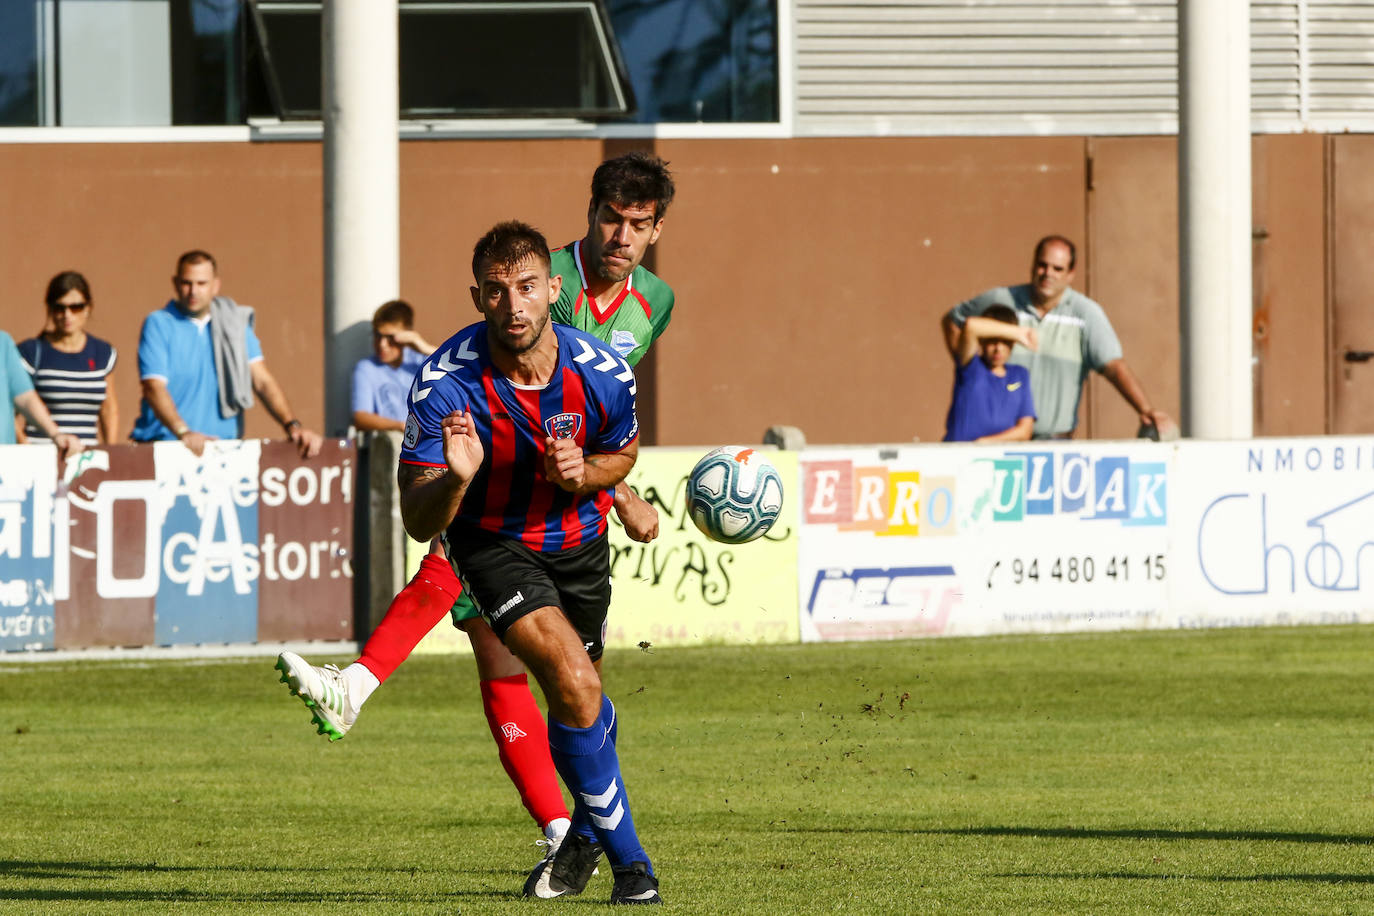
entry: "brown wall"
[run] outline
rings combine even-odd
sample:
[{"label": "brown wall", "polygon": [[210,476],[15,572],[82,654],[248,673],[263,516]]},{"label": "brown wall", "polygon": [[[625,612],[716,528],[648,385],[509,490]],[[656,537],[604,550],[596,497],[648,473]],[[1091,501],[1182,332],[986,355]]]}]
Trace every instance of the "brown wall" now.
[{"label": "brown wall", "polygon": [[[1058,138],[659,140],[652,148],[673,163],[680,191],[651,264],[678,292],[673,326],[640,372],[646,441],[664,444],[755,442],[772,423],[796,424],[816,444],[940,439],[951,386],[950,364],[938,336],[938,318],[947,307],[988,287],[1025,280],[1034,239],[1055,231],[1082,241],[1077,286],[1103,301],[1148,392],[1166,411],[1178,412],[1176,152],[1172,138]],[[312,143],[233,144],[0,145],[0,326],[21,339],[38,330],[43,286],[54,272],[71,267],[88,273],[98,302],[90,330],[113,341],[122,353],[117,386],[126,432],[137,410],[136,342],[142,316],[166,302],[174,258],[187,247],[206,247],[218,256],[227,294],[259,308],[258,328],[268,360],[303,420],[316,427],[323,421],[320,145]],[[595,163],[634,144],[594,140],[418,141],[402,144],[402,295],[418,306],[421,330],[435,342],[476,317],[467,295],[471,242],[498,218],[521,217],[541,226],[556,245],[578,237],[585,227],[587,183]],[[1256,222],[1270,234],[1257,248],[1257,290],[1269,330],[1261,351],[1261,433],[1322,432],[1325,420],[1323,147],[1321,137],[1258,137],[1255,143]],[[1133,435],[1136,420],[1116,394],[1096,379],[1082,423],[1087,435]],[[259,408],[247,424],[250,436],[277,433]]]}]

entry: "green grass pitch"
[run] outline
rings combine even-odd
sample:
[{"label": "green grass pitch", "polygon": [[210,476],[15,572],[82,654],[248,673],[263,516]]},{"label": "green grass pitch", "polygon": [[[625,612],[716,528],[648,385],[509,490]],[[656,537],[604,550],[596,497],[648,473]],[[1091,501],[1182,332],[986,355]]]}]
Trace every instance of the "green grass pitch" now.
[{"label": "green grass pitch", "polygon": [[[694,913],[1365,913],[1374,911],[1374,718],[1370,714],[1374,627],[996,638],[782,647],[630,650],[607,654],[605,684],[621,715],[620,753],[638,827],[655,862],[669,910]],[[0,911],[72,913],[585,913],[605,906],[610,884],[606,868],[577,899],[524,902],[519,888],[537,856],[534,830],[497,763],[469,659],[427,656],[410,660],[377,695],[346,739],[332,744],[315,734],[304,706],[278,682],[272,660],[0,663]]]}]

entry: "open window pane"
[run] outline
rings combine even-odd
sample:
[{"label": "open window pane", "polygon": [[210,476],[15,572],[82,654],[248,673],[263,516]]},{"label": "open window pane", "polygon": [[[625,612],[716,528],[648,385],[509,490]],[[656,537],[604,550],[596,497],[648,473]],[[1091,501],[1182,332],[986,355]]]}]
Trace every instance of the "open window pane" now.
[{"label": "open window pane", "polygon": [[[598,0],[557,0],[486,2],[452,2],[448,0],[401,0],[399,9],[400,110],[402,118],[533,117],[622,118],[633,112],[633,97],[605,9]],[[254,20],[279,118],[320,118],[321,107],[320,3],[283,0],[253,0]]]},{"label": "open window pane", "polygon": [[244,55],[243,0],[191,0],[191,2],[173,2],[171,11],[172,117],[176,125],[209,125],[242,123],[244,119],[243,84]]}]

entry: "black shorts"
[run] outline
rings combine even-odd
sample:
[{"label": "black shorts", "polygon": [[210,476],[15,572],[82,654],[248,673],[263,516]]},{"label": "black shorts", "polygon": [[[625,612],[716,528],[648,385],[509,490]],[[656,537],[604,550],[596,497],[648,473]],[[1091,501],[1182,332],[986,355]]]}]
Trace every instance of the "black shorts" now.
[{"label": "black shorts", "polygon": [[448,531],[444,541],[451,562],[491,628],[502,641],[513,622],[526,614],[545,606],[560,608],[582,641],[592,661],[602,656],[611,593],[609,547],[606,534],[571,549],[549,552],[535,551],[519,541],[482,530]]}]

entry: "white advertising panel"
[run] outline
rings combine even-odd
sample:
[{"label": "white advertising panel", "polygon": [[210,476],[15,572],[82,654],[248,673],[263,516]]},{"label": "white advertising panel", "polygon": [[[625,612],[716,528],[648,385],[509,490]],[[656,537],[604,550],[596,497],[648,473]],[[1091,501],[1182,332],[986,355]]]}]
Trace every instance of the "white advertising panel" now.
[{"label": "white advertising panel", "polygon": [[1227,443],[1187,442],[1180,451],[1174,531],[1178,557],[1169,625],[1179,627],[1278,625],[1294,623],[1349,623],[1374,621],[1374,437],[1324,437],[1303,439],[1274,439]]},{"label": "white advertising panel", "polygon": [[1174,451],[1170,445],[1130,441],[1102,443],[1023,443],[1016,447],[945,445],[805,450],[801,464],[802,531],[798,564],[801,628],[804,641],[1137,628],[1163,625],[1171,563],[1169,544],[1170,481]]}]

